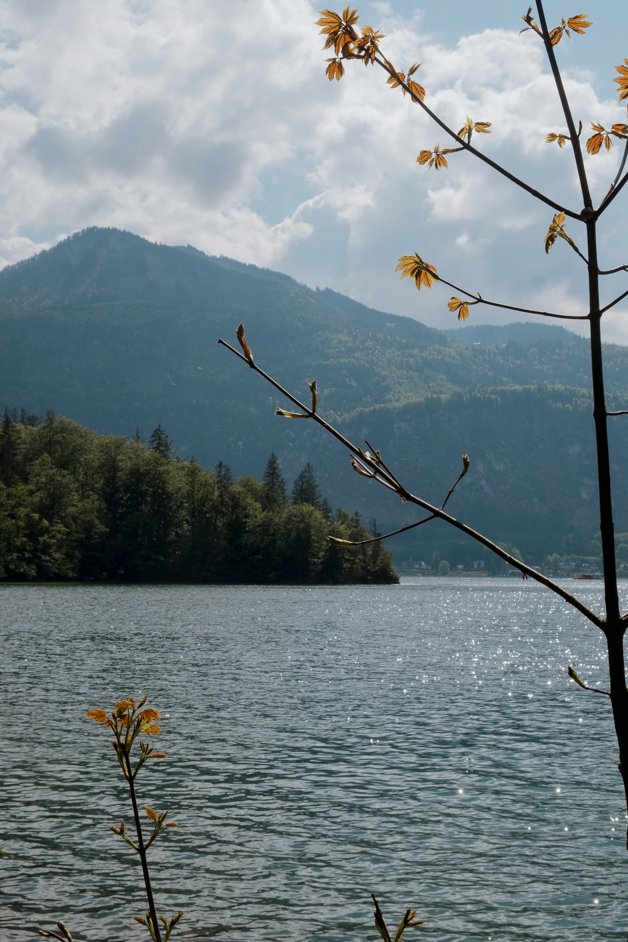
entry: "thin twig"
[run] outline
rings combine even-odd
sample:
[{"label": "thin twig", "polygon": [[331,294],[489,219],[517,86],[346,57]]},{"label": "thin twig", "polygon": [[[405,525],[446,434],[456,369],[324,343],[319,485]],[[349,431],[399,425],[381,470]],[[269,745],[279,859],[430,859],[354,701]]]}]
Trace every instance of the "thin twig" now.
[{"label": "thin twig", "polygon": [[588,320],[589,314],[575,315],[561,314],[549,311],[543,311],[536,309],[531,309],[486,299],[478,293],[474,293],[458,286],[437,274],[434,279],[473,300],[484,305],[523,314],[528,314],[541,317],[575,321],[581,321]]},{"label": "thin twig", "polygon": [[611,302],[605,306],[601,308],[599,312],[600,316],[622,301],[622,300],[628,296],[628,290],[623,292]]}]

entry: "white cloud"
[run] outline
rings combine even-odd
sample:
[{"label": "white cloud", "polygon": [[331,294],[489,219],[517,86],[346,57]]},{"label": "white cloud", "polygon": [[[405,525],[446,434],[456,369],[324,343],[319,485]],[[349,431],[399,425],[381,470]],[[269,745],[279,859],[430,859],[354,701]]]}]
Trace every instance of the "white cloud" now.
[{"label": "white cloud", "polygon": [[[543,236],[553,213],[463,153],[451,155],[449,170],[436,174],[416,165],[419,149],[449,142],[419,109],[387,86],[380,71],[349,62],[341,83],[326,81],[321,41],[314,23],[319,5],[303,0],[74,0],[4,0],[0,58],[0,264],[9,263],[81,227],[112,224],[162,242],[191,243],[206,251],[284,270],[311,284],[328,285],[383,309],[407,313],[440,325],[450,323],[443,289],[419,296],[394,271],[397,257],[417,250],[471,289],[532,304],[553,283],[549,298],[562,305],[569,299],[555,288],[570,283],[568,250],[544,257]],[[477,145],[504,166],[578,206],[579,198],[571,155],[543,142],[546,131],[563,128],[563,121],[536,37],[513,30],[481,29],[453,42],[445,8],[425,11],[402,0],[372,3],[367,18],[384,30],[386,54],[401,68],[422,60],[417,78],[428,88],[428,101],[458,128],[468,116],[494,122],[491,136],[477,136]],[[603,99],[571,44],[566,49],[566,86],[587,137],[589,121],[622,121],[610,81]],[[618,164],[619,147],[589,162],[595,193],[605,192]],[[618,265],[624,218],[615,216],[600,242]],[[622,15],[611,1],[605,28],[617,31]],[[441,28],[430,33],[430,17]]]}]

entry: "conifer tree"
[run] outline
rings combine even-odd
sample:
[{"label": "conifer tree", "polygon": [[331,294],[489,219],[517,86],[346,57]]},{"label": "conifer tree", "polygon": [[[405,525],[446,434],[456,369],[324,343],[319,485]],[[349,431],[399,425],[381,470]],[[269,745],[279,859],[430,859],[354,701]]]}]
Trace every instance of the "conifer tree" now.
[{"label": "conifer tree", "polygon": [[313,468],[310,462],[307,462],[295,479],[292,490],[291,499],[291,504],[304,504],[316,507],[320,505],[321,499],[318,485]]},{"label": "conifer tree", "polygon": [[274,452],[270,456],[263,476],[264,494],[263,507],[267,510],[276,509],[285,505],[286,501],[286,486],[279,461]]}]

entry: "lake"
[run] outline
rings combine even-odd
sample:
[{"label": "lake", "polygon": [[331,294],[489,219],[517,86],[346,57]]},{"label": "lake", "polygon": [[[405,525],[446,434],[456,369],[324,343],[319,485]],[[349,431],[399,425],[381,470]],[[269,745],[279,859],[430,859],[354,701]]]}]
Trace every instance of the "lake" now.
[{"label": "lake", "polygon": [[[628,923],[625,812],[608,700],[580,689],[566,677],[569,663],[592,685],[606,686],[605,651],[602,635],[555,596],[528,580],[451,578],[405,579],[399,587],[0,586],[2,775],[1,780],[0,937],[24,941],[63,918],[81,941],[108,942],[148,938],[130,918],[144,911],[137,858],[108,828],[132,817],[107,733],[85,718],[84,710],[144,691],[162,712],[162,734],[156,744],[170,756],[139,773],[140,801],[169,811],[178,825],[152,848],[158,911],[186,910],[172,940],[241,939],[298,942],[363,942],[379,938],[372,924],[371,892],[376,894],[391,927],[411,905],[426,922],[403,938],[444,942],[586,942],[627,938]],[[602,585],[573,582],[570,588],[598,608]]]}]

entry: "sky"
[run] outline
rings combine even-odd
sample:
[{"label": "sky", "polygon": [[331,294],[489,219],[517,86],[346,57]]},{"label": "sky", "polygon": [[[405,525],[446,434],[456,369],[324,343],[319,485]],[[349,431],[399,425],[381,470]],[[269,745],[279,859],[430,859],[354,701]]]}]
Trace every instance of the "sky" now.
[{"label": "sky", "polygon": [[[546,256],[543,241],[554,212],[465,153],[451,156],[448,168],[435,172],[417,164],[419,150],[449,143],[418,107],[387,86],[382,72],[351,61],[341,82],[328,82],[317,20],[321,4],[295,0],[0,0],[0,267],[18,262],[89,226],[115,226],[165,244],[183,244],[289,274],[310,287],[331,288],[379,310],[410,316],[437,328],[458,324],[446,305],[453,292],[443,284],[419,292],[394,269],[400,256],[417,252],[456,285],[495,301],[565,314],[586,314],[586,273],[583,262],[560,240]],[[578,212],[582,205],[571,154],[545,142],[547,132],[564,130],[564,122],[538,37],[520,30],[528,4],[506,0],[372,1],[357,5],[361,21],[383,31],[382,50],[400,71],[420,61],[415,78],[427,88],[426,102],[457,130],[468,118],[492,122],[492,134],[473,138],[487,156]],[[628,3],[624,0],[591,0],[571,9],[568,0],[545,0],[548,22],[586,12],[594,24],[584,37],[564,38],[556,49],[573,111],[588,137],[591,123],[627,122],[625,106],[619,105],[614,67],[628,57]],[[628,188],[605,217],[599,234],[603,269],[628,262],[624,220]],[[617,172],[621,146],[586,161],[594,194],[600,200]],[[604,316],[604,340],[628,345],[628,301]],[[471,308],[471,323],[501,323],[524,318],[478,306]],[[603,304],[627,289],[628,273],[604,278]],[[582,248],[583,226],[572,221],[568,232]],[[560,322],[584,331],[586,324]]]}]

